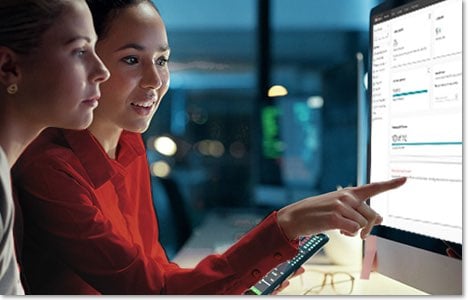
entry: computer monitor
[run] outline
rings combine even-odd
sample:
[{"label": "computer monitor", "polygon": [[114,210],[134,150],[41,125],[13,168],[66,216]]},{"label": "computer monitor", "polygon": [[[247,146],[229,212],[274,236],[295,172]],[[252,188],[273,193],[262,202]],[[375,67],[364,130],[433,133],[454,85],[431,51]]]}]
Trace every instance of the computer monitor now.
[{"label": "computer monitor", "polygon": [[371,207],[382,215],[384,219],[382,226],[377,226],[372,233],[377,236],[377,258],[378,272],[431,294],[462,294],[462,259],[446,256],[446,249],[450,248],[462,255],[462,219],[463,205],[462,182],[463,178],[462,105],[463,100],[462,87],[462,0],[392,0],[381,3],[370,11],[370,67],[368,88],[369,92],[369,125],[367,171],[368,181],[373,182],[404,176],[408,178],[407,183],[400,188],[369,199]]}]

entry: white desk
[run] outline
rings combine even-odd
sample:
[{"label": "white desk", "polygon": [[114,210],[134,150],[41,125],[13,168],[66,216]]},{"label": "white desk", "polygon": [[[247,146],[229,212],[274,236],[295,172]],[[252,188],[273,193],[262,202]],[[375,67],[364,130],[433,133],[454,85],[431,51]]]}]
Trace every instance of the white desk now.
[{"label": "white desk", "polygon": [[214,212],[207,215],[204,220],[201,226],[195,229],[192,235],[187,241],[175,257],[173,261],[184,267],[193,267],[203,258],[210,254],[217,253],[222,253],[231,245],[245,233],[261,221],[265,216],[252,212],[238,211],[232,213]]},{"label": "white desk", "polygon": [[[182,267],[192,268],[202,259],[208,255],[215,253],[222,253],[236,240],[244,233],[261,221],[264,217],[254,213],[240,212],[230,214],[215,213],[208,215],[202,225],[195,230],[193,234],[181,250],[176,256],[173,261],[177,263]],[[323,259],[320,255],[316,255],[304,265],[305,270],[314,269],[326,272],[335,271],[344,271],[349,273],[355,277],[354,288],[351,295],[426,295],[425,293],[380,274],[375,272],[371,273],[369,281],[360,279],[360,267],[343,266],[323,264]],[[301,282],[300,276],[290,279],[290,285],[278,294],[283,295],[302,295],[307,288],[307,282]],[[318,295],[333,295],[334,293],[331,287],[327,287]]]},{"label": "white desk", "polygon": [[[332,265],[315,265],[307,263],[303,265],[306,271],[310,269],[319,270],[325,272],[332,272],[339,271],[346,272],[354,276],[354,287],[351,295],[427,295],[426,293],[411,287],[375,272],[371,272],[369,280],[360,279],[360,268],[356,267]],[[301,295],[306,291],[308,286],[307,279],[306,273],[302,278],[298,276],[290,279],[290,285],[278,295]],[[334,295],[336,294],[330,285],[326,285],[322,291],[317,295]]]}]

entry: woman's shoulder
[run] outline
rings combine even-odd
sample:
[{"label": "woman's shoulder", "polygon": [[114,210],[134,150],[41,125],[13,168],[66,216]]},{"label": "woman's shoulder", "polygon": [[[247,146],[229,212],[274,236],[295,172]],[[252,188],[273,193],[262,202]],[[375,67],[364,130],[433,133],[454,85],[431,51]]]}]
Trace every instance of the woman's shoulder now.
[{"label": "woman's shoulder", "polygon": [[48,128],[41,133],[25,150],[19,158],[12,170],[16,174],[25,171],[31,171],[32,168],[43,166],[52,166],[66,162],[70,163],[77,158],[64,136],[63,129],[53,128]]}]

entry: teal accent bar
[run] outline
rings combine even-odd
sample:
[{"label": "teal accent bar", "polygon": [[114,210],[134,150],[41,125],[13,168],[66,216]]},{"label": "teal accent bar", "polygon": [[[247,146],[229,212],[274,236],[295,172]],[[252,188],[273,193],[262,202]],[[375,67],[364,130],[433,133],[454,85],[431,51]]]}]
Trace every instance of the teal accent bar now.
[{"label": "teal accent bar", "polygon": [[429,91],[427,90],[418,90],[420,91],[415,91],[402,93],[394,94],[393,97],[397,97],[411,95],[417,94],[426,93]]},{"label": "teal accent bar", "polygon": [[461,145],[464,143],[462,142],[422,142],[418,143],[392,143],[392,146],[416,146],[433,145]]}]

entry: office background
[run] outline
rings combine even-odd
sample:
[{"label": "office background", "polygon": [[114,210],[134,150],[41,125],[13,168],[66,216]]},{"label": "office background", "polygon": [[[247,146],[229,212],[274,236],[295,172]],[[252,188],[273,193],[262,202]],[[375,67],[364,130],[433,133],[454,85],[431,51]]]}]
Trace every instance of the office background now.
[{"label": "office background", "polygon": [[[365,74],[368,62],[369,14],[371,8],[383,1],[373,0],[155,0],[165,21],[172,51],[170,64],[171,86],[152,122],[150,129],[144,134],[152,173],[153,195],[161,230],[161,241],[172,258],[195,227],[200,224],[207,213],[215,209],[253,210],[265,213],[305,197],[331,191],[340,186],[355,185],[363,180],[358,175],[358,142],[363,124],[358,122],[358,116],[365,113]],[[267,93],[273,85],[280,85],[287,89],[287,95],[281,90],[276,98]]]}]

